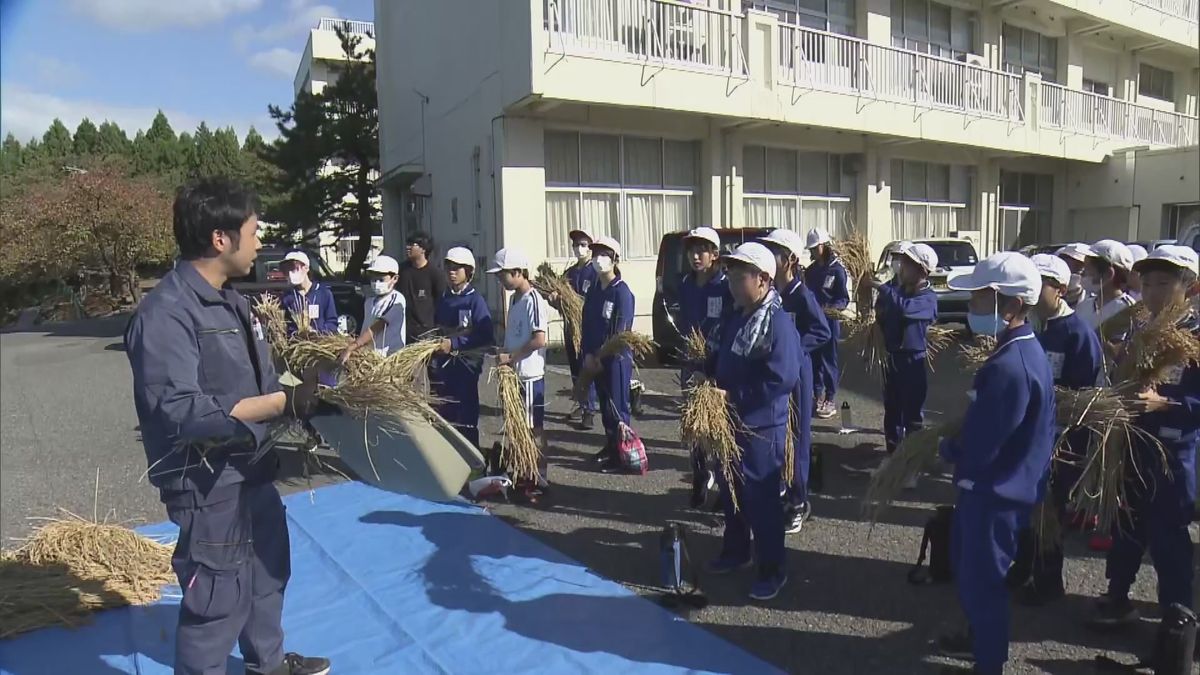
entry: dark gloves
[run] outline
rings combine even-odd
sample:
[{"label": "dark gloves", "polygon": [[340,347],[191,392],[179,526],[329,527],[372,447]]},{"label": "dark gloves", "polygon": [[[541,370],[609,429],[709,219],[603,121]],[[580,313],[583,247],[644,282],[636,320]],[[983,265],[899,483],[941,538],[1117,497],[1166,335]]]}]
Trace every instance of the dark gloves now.
[{"label": "dark gloves", "polygon": [[286,397],[284,414],[300,420],[307,420],[315,414],[320,403],[317,393],[318,384],[314,372],[312,377],[307,378],[297,385],[282,387]]}]

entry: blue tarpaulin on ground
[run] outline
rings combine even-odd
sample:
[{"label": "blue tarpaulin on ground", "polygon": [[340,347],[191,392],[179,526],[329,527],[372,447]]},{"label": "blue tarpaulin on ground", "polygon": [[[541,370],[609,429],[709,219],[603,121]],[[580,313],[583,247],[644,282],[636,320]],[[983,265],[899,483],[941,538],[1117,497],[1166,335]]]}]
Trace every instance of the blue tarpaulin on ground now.
[{"label": "blue tarpaulin on ground", "polygon": [[[468,505],[434,503],[349,483],[316,490],[314,502],[306,492],[287,498],[293,570],[283,617],[287,649],[331,657],[336,675],[396,673],[660,673],[700,672],[773,674],[777,669],[575,562],[484,511]],[[17,674],[102,675],[133,673],[148,675],[170,672],[180,589],[174,587],[156,605],[99,612],[90,624],[77,629],[48,628],[0,643],[0,672]],[[172,536],[173,525],[166,523],[142,529],[146,534]],[[235,648],[228,671],[239,674],[243,667]]]}]

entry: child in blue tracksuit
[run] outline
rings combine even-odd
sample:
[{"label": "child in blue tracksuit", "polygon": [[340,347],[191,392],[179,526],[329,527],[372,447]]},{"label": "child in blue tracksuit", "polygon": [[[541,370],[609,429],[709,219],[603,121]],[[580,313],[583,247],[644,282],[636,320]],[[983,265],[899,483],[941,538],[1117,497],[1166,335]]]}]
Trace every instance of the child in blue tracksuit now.
[{"label": "child in blue tracksuit", "polygon": [[775,287],[781,298],[782,309],[792,317],[800,339],[800,351],[797,358],[800,368],[797,386],[793,393],[793,458],[794,474],[791,484],[785,486],[785,533],[799,533],[812,510],[808,498],[810,471],[813,456],[811,424],[813,409],[813,385],[812,354],[830,342],[831,334],[826,317],[814,296],[802,282],[800,276],[799,258],[803,251],[803,241],[797,233],[777,228],[761,241],[775,256],[776,264]]},{"label": "child in blue tracksuit", "polygon": [[444,259],[448,286],[435,307],[434,320],[443,340],[430,365],[430,381],[434,395],[443,401],[438,405],[438,413],[454,426],[478,448],[479,444],[478,422],[480,411],[478,384],[482,368],[482,354],[467,355],[460,353],[494,345],[493,323],[486,301],[470,284],[474,273],[474,254],[467,248],[455,247],[448,250]]},{"label": "child in blue tracksuit", "polygon": [[621,246],[614,238],[600,235],[591,243],[592,263],[598,274],[597,280],[588,293],[583,306],[581,351],[584,355],[584,370],[597,374],[594,379],[607,443],[596,456],[596,460],[602,463],[601,470],[609,473],[622,471],[618,450],[620,439],[620,424],[630,425],[630,381],[632,377],[633,359],[628,349],[608,358],[600,358],[600,349],[609,338],[632,328],[635,309],[634,296],[616,266],[620,258]]},{"label": "child in blue tracksuit", "polygon": [[[1035,312],[1040,324],[1037,337],[1048,357],[1055,386],[1070,389],[1081,389],[1101,386],[1104,382],[1104,358],[1099,336],[1068,304],[1066,296],[1069,291],[1072,274],[1067,264],[1059,257],[1047,254],[1039,254],[1030,258],[1042,276],[1041,294]],[[1017,558],[1009,577],[1010,584],[1024,584],[1017,597],[1024,605],[1040,605],[1063,596],[1064,591],[1061,529],[1056,545],[1039,551],[1035,550],[1035,530],[1030,527],[1023,530]],[[1070,454],[1052,463],[1049,478],[1049,492],[1041,497],[1051,499],[1060,522],[1065,521],[1067,499],[1071,488],[1079,478],[1078,460],[1086,454],[1090,433],[1087,428],[1057,430],[1067,434],[1066,443],[1060,452]]]},{"label": "child in blue tracksuit", "polygon": [[[563,273],[567,280],[577,294],[585,298],[597,279],[596,269],[591,263],[591,236],[582,230],[573,230],[569,233],[575,262]],[[595,384],[588,386],[586,399],[568,417],[569,421],[578,421],[583,429],[589,430],[594,427],[594,416],[598,409],[598,404]],[[573,385],[578,378],[583,356],[575,349],[575,336],[570,331],[570,327],[564,327],[564,338],[567,357]],[[556,310],[560,309],[559,298],[551,296],[547,300]]]},{"label": "child in blue tracksuit", "polygon": [[[704,336],[708,353],[714,352],[719,345],[719,330],[723,317],[734,308],[726,276],[719,266],[720,240],[718,233],[711,227],[702,227],[691,231],[684,238],[685,254],[691,269],[679,282],[679,316],[677,326],[681,335],[686,336],[697,330]],[[703,453],[697,446],[691,449],[692,471],[692,490],[690,502],[692,508],[698,508],[706,502],[709,488],[716,478],[708,467]],[[680,374],[681,388],[686,389],[696,366],[684,364]]]},{"label": "child in blue tracksuit", "polygon": [[[1126,481],[1128,509],[1114,528],[1114,542],[1107,559],[1108,592],[1100,600],[1092,624],[1111,627],[1136,621],[1138,613],[1127,598],[1145,552],[1149,552],[1158,577],[1158,601],[1163,610],[1176,603],[1187,608],[1193,608],[1193,548],[1187,528],[1194,515],[1196,496],[1196,455],[1200,432],[1200,367],[1194,364],[1172,369],[1162,383],[1137,392],[1140,414],[1136,421],[1137,426],[1160,441],[1166,454],[1165,465],[1148,439],[1134,440],[1135,469],[1128,469]],[[1188,246],[1167,245],[1157,249],[1135,266],[1142,279],[1143,301],[1152,318],[1173,304],[1185,302],[1186,291],[1196,280],[1198,269],[1197,254]],[[1179,323],[1194,334],[1200,333],[1200,320],[1193,306]]]},{"label": "child in blue tracksuit", "polygon": [[1025,317],[1041,295],[1042,277],[1032,261],[1018,253],[1002,251],[980,262],[971,273],[948,280],[951,288],[971,291],[969,325],[976,334],[997,336],[997,348],[975,375],[970,401],[958,435],[941,441],[940,456],[954,465],[954,482],[958,490],[950,551],[959,600],[971,630],[965,634],[943,636],[938,642],[939,651],[946,656],[975,659],[975,673],[1001,674],[1008,657],[1009,603],[1006,575],[1016,553],[1019,527],[1027,522],[1042,490],[1055,439],[1055,400],[1051,365]]},{"label": "child in blue tracksuit", "polygon": [[898,250],[899,270],[894,283],[871,282],[878,292],[876,307],[877,320],[883,332],[887,353],[884,364],[883,383],[885,444],[888,452],[893,452],[905,436],[923,427],[923,408],[927,394],[926,352],[928,327],[937,319],[937,298],[927,282],[928,275],[938,266],[937,254],[926,244],[915,244]]},{"label": "child in blue tracksuit", "polygon": [[[725,574],[757,563],[756,576],[749,595],[754,600],[774,599],[786,582],[783,511],[780,493],[790,400],[800,380],[800,339],[791,318],[782,308],[780,297],[772,285],[776,258],[760,243],[745,243],[725,257],[732,295],[739,310],[721,325],[720,350],[710,359],[705,372],[715,377],[716,385],[724,391],[740,422],[735,439],[742,452],[741,466],[732,485],[726,484],[724,473],[717,473],[721,484],[725,523],[721,555],[707,566],[712,574]],[[733,510],[735,497],[740,511]],[[754,553],[750,546],[753,533]]]},{"label": "child in blue tracksuit", "polygon": [[[826,309],[843,310],[848,306],[850,300],[847,270],[835,251],[829,233],[821,229],[813,229],[808,233],[806,245],[812,254],[813,264],[806,269],[804,277],[805,283],[821,307]],[[813,352],[815,413],[818,418],[829,419],[836,414],[835,396],[840,375],[838,363],[838,344],[840,340],[840,320],[829,318],[827,322],[831,335],[830,340]]]}]

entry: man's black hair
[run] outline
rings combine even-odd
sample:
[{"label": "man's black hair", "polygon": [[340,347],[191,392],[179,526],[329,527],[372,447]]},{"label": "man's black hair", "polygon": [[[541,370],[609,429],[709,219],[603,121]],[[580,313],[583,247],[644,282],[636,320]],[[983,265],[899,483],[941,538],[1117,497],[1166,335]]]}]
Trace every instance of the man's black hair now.
[{"label": "man's black hair", "polygon": [[406,244],[419,246],[424,252],[427,257],[433,256],[433,241],[429,235],[420,231],[418,231],[411,234],[406,240]]},{"label": "man's black hair", "polygon": [[1114,281],[1118,288],[1123,289],[1127,287],[1129,280],[1129,273],[1128,271],[1114,265],[1106,259],[1098,257],[1089,257],[1088,259],[1102,276],[1107,276],[1108,271],[1112,270],[1114,277]]},{"label": "man's black hair", "polygon": [[177,191],[173,207],[173,231],[181,258],[189,260],[203,257],[212,249],[212,233],[219,231],[228,232],[236,240],[245,221],[260,211],[259,196],[251,189],[237,182],[223,178],[208,178],[190,182],[180,187]]}]

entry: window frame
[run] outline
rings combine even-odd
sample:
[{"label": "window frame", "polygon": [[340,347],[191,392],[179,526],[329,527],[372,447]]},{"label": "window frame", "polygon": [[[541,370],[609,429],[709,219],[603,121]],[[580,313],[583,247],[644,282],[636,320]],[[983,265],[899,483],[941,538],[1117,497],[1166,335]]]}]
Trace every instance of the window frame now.
[{"label": "window frame", "polygon": [[[974,53],[978,20],[976,11],[959,8],[933,0],[891,0],[891,28],[892,46],[902,49],[924,53],[939,57],[957,60]],[[908,33],[906,19],[909,2],[916,2],[925,6],[924,25],[924,37]],[[933,19],[935,11],[945,12],[948,16],[948,35],[945,41],[934,38],[934,23]],[[959,28],[965,28],[967,45],[956,45],[954,40]]]},{"label": "window frame", "polygon": [[[1139,62],[1138,75],[1138,95],[1175,104],[1175,72],[1169,69],[1159,67],[1148,62]],[[1151,85],[1159,85],[1163,86],[1161,97],[1157,92],[1157,88]]]},{"label": "window frame", "polygon": [[[809,198],[836,197],[854,198],[853,181],[844,180],[845,153],[838,153],[821,150],[747,143],[743,145],[742,158],[743,167],[748,166],[747,152],[761,150],[763,162],[761,174],[763,179],[762,190],[756,190],[743,184],[743,195],[778,197],[787,196],[797,196]],[[770,189],[770,176],[767,170],[770,164],[767,158],[771,151],[794,153],[796,164],[796,180],[794,192],[783,192]],[[803,165],[802,161],[806,156],[810,157],[815,154],[823,155],[825,166],[825,192],[819,193],[804,190]],[[838,186],[836,190],[831,187],[835,179]],[[844,187],[847,182],[851,183],[848,190]],[[749,173],[743,169],[743,177]]]},{"label": "window frame", "polygon": [[[1002,69],[1008,72],[1019,75],[1029,72],[1039,73],[1046,82],[1056,83],[1058,75],[1058,58],[1059,38],[1045,35],[1035,30],[1004,22],[1001,31],[1001,46],[1000,50]],[[1015,61],[1009,58],[1011,31],[1015,31],[1019,39],[1016,48],[1017,57]],[[1036,50],[1031,61],[1026,60],[1026,40],[1036,41]],[[1053,68],[1047,69],[1043,64],[1046,53],[1053,54]],[[1045,49],[1048,42],[1051,47],[1050,51]]]}]

